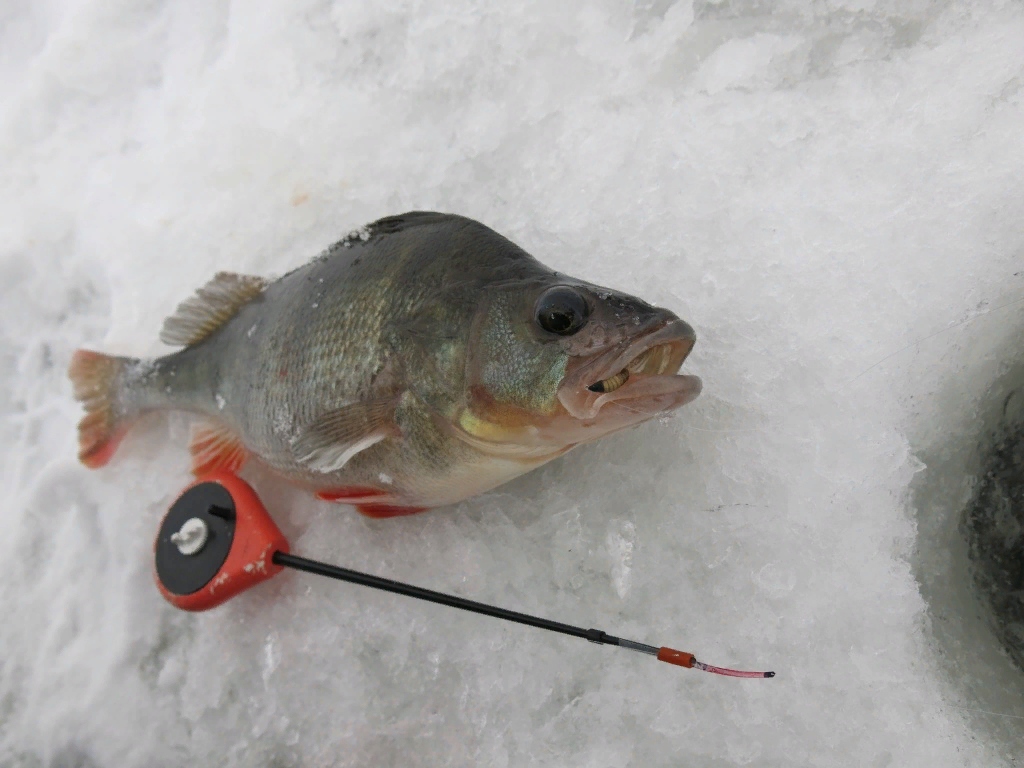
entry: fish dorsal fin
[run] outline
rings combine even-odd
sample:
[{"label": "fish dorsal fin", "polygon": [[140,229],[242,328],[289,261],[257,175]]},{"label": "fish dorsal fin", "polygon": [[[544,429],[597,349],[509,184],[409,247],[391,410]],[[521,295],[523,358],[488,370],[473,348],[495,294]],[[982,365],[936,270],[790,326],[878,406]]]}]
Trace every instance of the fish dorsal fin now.
[{"label": "fish dorsal fin", "polygon": [[226,272],[220,272],[192,296],[180,304],[173,315],[166,319],[160,334],[161,341],[172,346],[189,346],[206,338],[235,316],[241,307],[261,295],[269,282],[262,277]]},{"label": "fish dorsal fin", "polygon": [[292,444],[293,453],[298,462],[309,469],[323,473],[335,472],[343,468],[353,456],[388,437],[399,437],[401,433],[395,420],[396,397],[350,404],[323,414],[311,423],[301,428]]}]

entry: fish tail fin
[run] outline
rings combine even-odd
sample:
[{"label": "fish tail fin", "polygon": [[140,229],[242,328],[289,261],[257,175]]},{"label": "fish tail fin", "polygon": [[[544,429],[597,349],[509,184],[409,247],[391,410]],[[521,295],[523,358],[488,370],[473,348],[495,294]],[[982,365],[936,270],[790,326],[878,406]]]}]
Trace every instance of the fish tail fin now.
[{"label": "fish tail fin", "polygon": [[111,356],[85,349],[79,349],[74,353],[69,367],[68,374],[73,386],[74,398],[84,405],[86,412],[78,425],[79,443],[79,459],[85,466],[94,469],[104,466],[111,458],[137,414],[133,411],[129,412],[122,403],[122,376],[127,365],[139,362],[131,358]]}]

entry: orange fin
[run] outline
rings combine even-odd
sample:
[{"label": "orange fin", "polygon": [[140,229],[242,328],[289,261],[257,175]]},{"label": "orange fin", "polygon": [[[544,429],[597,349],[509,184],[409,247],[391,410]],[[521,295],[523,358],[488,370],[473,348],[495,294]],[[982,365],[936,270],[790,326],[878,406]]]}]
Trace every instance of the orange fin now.
[{"label": "orange fin", "polygon": [[86,413],[78,425],[79,445],[79,459],[85,466],[94,469],[104,466],[110,459],[128,430],[132,417],[124,413],[119,398],[119,383],[126,364],[134,361],[128,358],[110,356],[89,350],[81,349],[74,353],[67,373],[73,385],[74,398],[84,404]]},{"label": "orange fin", "polygon": [[347,503],[351,504],[380,498],[389,495],[385,491],[370,487],[349,486],[333,489],[326,489],[318,491],[315,495],[317,499],[330,502]]},{"label": "orange fin", "polygon": [[[113,456],[129,429],[125,428],[110,433],[106,439],[98,443],[87,453],[84,448],[80,451],[79,458],[82,464],[91,469],[97,469],[106,465]],[[80,432],[90,417],[86,416],[79,425]]]},{"label": "orange fin", "polygon": [[193,427],[190,444],[190,451],[192,455],[192,473],[199,477],[216,471],[238,472],[248,458],[248,452],[238,437],[226,427],[220,424],[209,422],[204,422]]},{"label": "orange fin", "polygon": [[370,487],[350,486],[346,486],[333,489],[326,489],[316,492],[316,498],[325,501],[354,505],[358,511],[365,516],[379,519],[410,515],[426,511],[425,507],[401,506],[388,503],[393,497],[386,491]]},{"label": "orange fin", "polygon": [[367,517],[379,519],[411,515],[426,511],[429,508],[417,507],[411,507],[397,506],[385,504],[360,504],[356,506],[357,511]]}]

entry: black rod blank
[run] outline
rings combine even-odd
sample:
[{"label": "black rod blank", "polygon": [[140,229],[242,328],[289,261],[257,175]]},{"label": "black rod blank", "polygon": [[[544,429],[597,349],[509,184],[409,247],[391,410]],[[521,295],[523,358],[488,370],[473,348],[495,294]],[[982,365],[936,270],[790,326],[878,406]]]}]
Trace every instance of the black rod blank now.
[{"label": "black rod blank", "polygon": [[656,656],[658,660],[687,668],[695,668],[721,675],[750,678],[774,678],[774,672],[745,672],[717,667],[697,661],[692,654],[665,647],[657,647],[609,635],[598,629],[586,629],[517,612],[377,576],[371,575],[287,553],[276,551],[272,557],[272,562],[278,565],[411,597],[468,611],[585,639],[598,644],[614,645],[645,654]]},{"label": "black rod blank", "polygon": [[597,629],[585,629],[481,603],[467,599],[360,572],[282,552],[275,552],[272,559],[275,564],[424,600],[477,613],[578,637],[600,644],[620,645],[620,639]]}]

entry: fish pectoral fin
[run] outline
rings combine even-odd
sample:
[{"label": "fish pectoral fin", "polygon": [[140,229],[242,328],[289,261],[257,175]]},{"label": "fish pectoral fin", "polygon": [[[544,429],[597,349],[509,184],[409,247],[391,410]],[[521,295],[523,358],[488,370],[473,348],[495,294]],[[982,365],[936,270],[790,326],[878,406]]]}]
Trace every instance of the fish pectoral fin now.
[{"label": "fish pectoral fin", "polygon": [[160,335],[161,341],[171,346],[187,346],[195,344],[209,336],[237,314],[241,308],[262,294],[269,282],[261,277],[220,271],[205,285],[197,290],[196,294],[180,304],[172,315],[165,320]]},{"label": "fish pectoral fin", "polygon": [[345,466],[352,457],[364,450],[389,437],[400,437],[401,433],[395,420],[396,398],[351,404],[324,414],[314,422],[302,428],[292,445],[294,455],[299,463],[312,470],[324,473],[336,472]]},{"label": "fish pectoral fin", "polygon": [[202,422],[193,426],[191,431],[190,450],[192,457],[192,473],[198,477],[217,471],[237,472],[245,463],[249,454],[239,438],[225,426],[214,422]]}]

